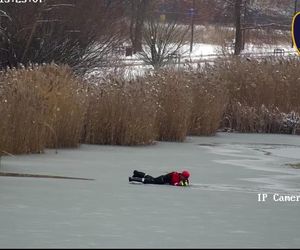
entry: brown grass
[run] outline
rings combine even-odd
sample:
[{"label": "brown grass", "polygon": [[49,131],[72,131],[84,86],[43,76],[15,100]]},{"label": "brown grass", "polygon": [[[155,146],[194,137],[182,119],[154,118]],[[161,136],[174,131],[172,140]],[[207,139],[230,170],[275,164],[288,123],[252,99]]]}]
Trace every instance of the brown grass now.
[{"label": "brown grass", "polygon": [[157,106],[154,89],[150,85],[144,84],[140,80],[132,81],[127,81],[121,78],[116,78],[111,76],[107,78],[105,82],[100,82],[96,85],[91,85],[89,91],[89,106],[86,121],[85,131],[83,136],[86,143],[97,144],[126,145],[130,145],[151,144],[156,138],[155,122],[156,116]]},{"label": "brown grass", "polygon": [[227,102],[227,95],[223,85],[215,74],[211,74],[210,67],[208,66],[203,69],[197,71],[187,70],[189,71],[171,69],[167,70],[163,70],[153,75],[150,81],[154,82],[159,94],[159,107],[157,119],[158,136],[158,140],[169,141],[184,141],[187,135],[211,135],[215,133],[219,127]]},{"label": "brown grass", "polygon": [[28,70],[22,69],[20,70],[9,70],[6,72],[1,74],[0,79],[0,112],[1,116],[0,123],[0,151],[12,154],[39,152],[44,150],[46,130],[43,124],[46,117],[46,106],[37,88],[35,88],[34,80],[30,76],[31,72]]},{"label": "brown grass", "polygon": [[[226,101],[226,95],[223,89],[216,84],[212,85],[205,84],[206,79],[204,78],[199,81],[200,73],[187,72],[168,69],[146,75],[135,80],[128,81],[118,77],[107,77],[104,82],[99,82],[90,86],[89,93],[89,106],[85,126],[85,132],[83,136],[86,143],[99,144],[126,145],[149,144],[156,140],[165,141],[184,141],[188,134],[199,135],[209,135],[214,134],[219,126],[221,118],[223,114]],[[192,83],[195,79],[196,83]]]},{"label": "brown grass", "polygon": [[37,75],[41,79],[37,80],[44,83],[39,86],[47,105],[47,116],[45,123],[48,129],[46,147],[76,147],[80,141],[84,123],[84,119],[87,108],[87,87],[82,80],[77,79],[69,67],[65,66],[46,65],[46,66],[40,68],[40,74]]},{"label": "brown grass", "polygon": [[147,80],[157,89],[158,93],[158,104],[159,104],[157,112],[156,126],[158,134],[157,140],[166,141],[181,141],[185,140],[187,134],[189,123],[190,114],[192,105],[191,94],[191,90],[189,85],[187,81],[182,73],[172,69],[167,70],[163,70],[159,72],[156,72],[153,76],[149,76]]},{"label": "brown grass", "polygon": [[120,145],[148,145],[156,140],[169,141],[184,141],[187,135],[213,135],[219,127],[228,127],[239,132],[262,132],[273,133],[282,132],[283,126],[281,122],[287,113],[300,114],[300,65],[299,58],[286,60],[280,59],[246,60],[233,58],[216,62],[214,66],[207,65],[195,70],[183,70],[167,69],[127,81],[118,75],[110,76],[96,83],[88,83],[76,77],[67,66],[48,65],[8,70],[0,74],[0,155],[42,152],[45,147],[73,147],[81,143]]},{"label": "brown grass", "polygon": [[1,118],[0,123],[0,151],[15,154],[42,152],[45,147],[57,147],[76,146],[80,139],[81,131],[83,124],[83,118],[85,110],[85,95],[82,84],[75,78],[69,67],[65,66],[59,67],[53,64],[42,66],[33,66],[26,68],[9,70],[1,73],[0,80],[0,100],[1,104],[0,109]]},{"label": "brown grass", "polygon": [[197,136],[204,135],[211,135],[215,134],[220,125],[223,115],[225,111],[228,100],[228,96],[227,92],[226,87],[222,81],[214,71],[207,65],[190,76],[190,79],[192,91],[192,98],[193,102],[191,115],[190,118],[190,125],[188,134]]},{"label": "brown grass", "polygon": [[300,63],[298,58],[288,60],[278,59],[265,59],[261,61],[255,60],[250,61],[234,60],[225,63],[223,62],[218,65],[216,69],[223,78],[229,92],[229,97],[230,101],[226,113],[226,125],[238,131],[245,132],[277,132],[281,129],[277,123],[282,113],[289,113],[294,111],[299,113],[300,109],[299,90],[300,92]]}]

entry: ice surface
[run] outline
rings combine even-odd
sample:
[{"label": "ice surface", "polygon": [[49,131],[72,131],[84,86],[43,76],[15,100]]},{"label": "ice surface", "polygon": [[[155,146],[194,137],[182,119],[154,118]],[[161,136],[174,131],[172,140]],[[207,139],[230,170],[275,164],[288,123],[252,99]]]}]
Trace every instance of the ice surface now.
[{"label": "ice surface", "polygon": [[[300,244],[299,226],[300,220],[299,214],[300,202],[279,202],[271,199],[272,194],[293,195],[300,195],[300,170],[289,167],[284,164],[300,160],[300,137],[288,135],[220,133],[213,137],[188,137],[184,143],[157,142],[155,145],[134,147],[83,145],[76,149],[60,149],[56,155],[54,150],[46,150],[45,154],[10,157],[1,157],[1,172],[13,172],[71,176],[76,177],[94,178],[94,181],[9,177],[0,177],[0,248],[206,248],[298,248]],[[176,187],[165,185],[137,185],[129,184],[128,177],[135,168],[156,176],[169,171],[187,169],[191,172],[191,187]],[[264,202],[258,202],[258,194],[268,194],[269,198]]]}]

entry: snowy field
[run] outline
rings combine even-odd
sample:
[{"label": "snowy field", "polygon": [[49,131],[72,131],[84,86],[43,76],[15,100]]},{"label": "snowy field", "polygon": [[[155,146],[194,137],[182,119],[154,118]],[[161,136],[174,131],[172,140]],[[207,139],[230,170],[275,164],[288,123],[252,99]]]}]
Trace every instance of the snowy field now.
[{"label": "snowy field", "polygon": [[[299,218],[300,201],[280,201],[280,197],[293,197],[300,196],[300,169],[292,168],[286,163],[300,163],[300,137],[289,135],[219,133],[213,137],[188,137],[185,143],[158,142],[154,145],[138,147],[83,145],[76,149],[60,149],[56,155],[55,150],[46,150],[45,154],[10,157],[1,157],[1,172],[29,173],[92,178],[95,180],[78,180],[12,177],[0,177],[0,248],[206,248],[296,248],[300,247]],[[156,176],[174,170],[188,169],[191,173],[191,187],[179,187],[154,185],[130,184],[127,179],[135,168]],[[266,197],[264,202],[261,197]]]},{"label": "snowy field", "polygon": [[[190,54],[190,45],[184,45],[180,50],[181,56],[180,60],[180,64],[174,62],[169,65],[172,67],[183,68],[188,66],[196,68],[199,63],[210,62],[214,61],[218,57],[223,56],[222,51],[222,46],[210,44],[200,43],[194,43],[192,52]],[[125,57],[121,55],[119,63],[122,62],[120,66],[112,69],[106,68],[106,72],[102,69],[104,68],[96,69],[89,73],[87,77],[100,77],[110,72],[114,72],[114,74],[119,71],[127,78],[133,78],[139,76],[143,76],[147,71],[151,71],[153,68],[151,65],[147,64],[141,60],[141,56],[137,54]],[[296,56],[297,52],[295,49],[291,48],[291,44],[282,44],[276,45],[262,44],[260,45],[246,44],[244,49],[240,54],[247,57],[257,57],[255,58],[274,56],[274,50],[279,49],[283,50],[285,56]],[[233,53],[233,48],[227,50],[227,53]]]}]

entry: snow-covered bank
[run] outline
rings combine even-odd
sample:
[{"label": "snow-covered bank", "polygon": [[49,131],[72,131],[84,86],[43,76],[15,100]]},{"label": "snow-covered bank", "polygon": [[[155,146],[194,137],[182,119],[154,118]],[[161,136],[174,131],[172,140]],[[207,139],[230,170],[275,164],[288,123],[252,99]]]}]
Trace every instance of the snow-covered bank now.
[{"label": "snow-covered bank", "polygon": [[[216,58],[224,56],[224,52],[233,54],[234,50],[233,48],[226,48],[225,50],[220,45],[200,43],[194,43],[193,46],[192,52],[190,52],[190,46],[191,45],[187,44],[181,47],[179,51],[180,57],[180,61],[174,59],[174,63],[169,65],[172,67],[185,67],[187,63],[190,66],[196,67],[200,62],[210,62],[216,59]],[[144,76],[145,72],[153,70],[152,66],[144,62],[139,54],[135,54],[131,56],[120,56],[118,63],[121,63],[115,68],[111,66],[111,69],[107,68],[101,68],[90,73],[87,77],[100,77],[108,73],[114,73],[118,72],[123,75],[127,78],[132,78],[140,76]],[[256,45],[249,43],[245,45],[245,49],[241,53],[242,56],[263,56],[267,57],[270,56],[274,56],[274,50],[278,49],[282,51],[281,55],[290,56],[297,56],[297,51],[292,48],[290,44],[266,44]]]},{"label": "snow-covered bank", "polygon": [[[43,155],[28,155],[13,157],[2,157],[0,171],[71,176],[76,177],[94,178],[94,181],[0,177],[0,247],[5,248],[176,248],[224,248],[244,248],[248,247],[277,248],[297,248],[300,243],[298,230],[300,202],[281,202],[268,199],[264,202],[258,200],[259,194],[300,195],[300,170],[287,167],[285,163],[297,162],[296,157],[290,157],[290,153],[300,155],[300,137],[288,135],[218,133],[215,137],[190,137],[183,143],[159,142],[155,145],[142,147],[131,147],[82,145],[77,149],[60,149],[56,155],[54,150],[48,150]],[[192,175],[191,180],[192,186],[188,188],[150,185],[133,185],[128,183],[128,177],[134,169],[142,170],[154,175],[158,175],[174,170],[189,169]]]}]

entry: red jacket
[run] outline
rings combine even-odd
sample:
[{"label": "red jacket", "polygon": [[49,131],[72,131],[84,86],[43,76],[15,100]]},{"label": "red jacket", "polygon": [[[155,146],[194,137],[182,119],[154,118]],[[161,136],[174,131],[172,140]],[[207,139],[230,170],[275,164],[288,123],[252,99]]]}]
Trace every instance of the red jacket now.
[{"label": "red jacket", "polygon": [[182,186],[181,177],[180,178],[180,173],[176,172],[172,172],[168,174],[167,175],[169,180],[169,184],[172,185],[178,186]]}]

